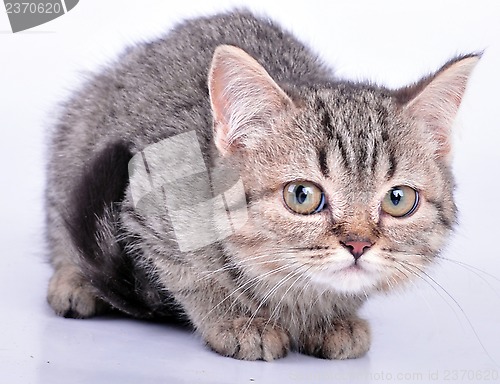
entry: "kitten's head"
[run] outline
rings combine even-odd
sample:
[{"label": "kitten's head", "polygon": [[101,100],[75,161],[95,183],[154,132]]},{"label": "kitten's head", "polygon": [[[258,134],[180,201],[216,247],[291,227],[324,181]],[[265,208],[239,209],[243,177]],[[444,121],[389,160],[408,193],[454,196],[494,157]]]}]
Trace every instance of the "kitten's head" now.
[{"label": "kitten's head", "polygon": [[456,220],[456,210],[453,198],[453,180],[450,167],[451,128],[469,76],[479,57],[475,55],[464,56],[449,62],[435,74],[410,87],[396,91],[344,82],[310,84],[306,86],[278,85],[258,62],[237,47],[221,46],[215,52],[209,78],[210,96],[213,110],[215,143],[223,159],[239,167],[247,196],[249,217],[247,224],[226,242],[233,261],[243,273],[274,283],[301,286],[305,284],[319,288],[354,294],[386,289],[421,273],[423,269],[443,248]]}]

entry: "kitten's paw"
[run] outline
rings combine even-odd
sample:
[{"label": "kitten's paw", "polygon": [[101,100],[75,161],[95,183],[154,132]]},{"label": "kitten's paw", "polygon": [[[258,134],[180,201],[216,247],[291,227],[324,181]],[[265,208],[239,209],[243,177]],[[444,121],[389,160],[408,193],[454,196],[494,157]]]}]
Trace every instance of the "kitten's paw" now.
[{"label": "kitten's paw", "polygon": [[355,317],[353,318],[339,320],[334,323],[332,328],[328,333],[320,335],[309,335],[303,343],[302,350],[305,353],[327,359],[348,359],[361,357],[370,349],[371,339],[369,324],[364,320]]},{"label": "kitten's paw", "polygon": [[62,267],[55,272],[50,281],[48,291],[47,300],[57,315],[68,318],[88,318],[104,310],[106,305],[95,296],[94,290],[90,284],[82,278],[75,267]]},{"label": "kitten's paw", "polygon": [[215,325],[205,333],[205,340],[210,347],[221,355],[243,360],[260,360],[271,361],[285,356],[290,348],[290,342],[288,334],[281,328],[275,325],[269,324],[268,320],[263,318],[256,318],[249,322],[249,318],[238,318]]}]

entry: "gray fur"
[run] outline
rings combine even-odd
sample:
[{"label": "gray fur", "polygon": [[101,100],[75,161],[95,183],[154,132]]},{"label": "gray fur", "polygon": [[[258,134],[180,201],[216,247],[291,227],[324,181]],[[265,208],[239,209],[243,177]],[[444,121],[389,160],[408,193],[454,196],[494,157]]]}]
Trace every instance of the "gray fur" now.
[{"label": "gray fur", "polygon": [[[128,49],[113,65],[94,77],[66,104],[53,138],[48,169],[47,206],[47,232],[55,274],[50,282],[48,300],[58,315],[87,318],[112,307],[138,317],[163,317],[181,313],[216,352],[237,358],[270,360],[284,356],[290,348],[325,358],[351,358],[361,356],[370,348],[370,332],[367,323],[355,314],[372,291],[384,291],[418,274],[442,249],[456,219],[447,142],[451,124],[477,56],[469,55],[452,60],[438,72],[415,85],[396,92],[376,86],[338,81],[308,48],[273,23],[242,11],[182,22],[161,40]],[[133,202],[130,187],[120,176],[132,156],[161,140],[195,129],[207,167],[224,166],[237,171],[243,180],[248,206],[248,223],[229,238],[191,252],[180,252],[169,218],[161,209],[141,211]],[[244,70],[250,61],[245,52],[262,65],[256,82],[247,83],[275,93],[258,92],[246,101],[266,109],[271,118],[256,115],[257,108],[244,111],[245,125],[228,134],[217,105],[216,71],[232,51]],[[294,180],[309,180],[321,186],[328,199],[324,211],[306,217],[289,212],[282,204],[283,185]],[[409,218],[386,218],[380,211],[380,201],[388,190],[404,183],[418,189],[422,197],[418,211]],[[371,266],[370,279],[353,274],[352,281],[335,271],[338,263],[350,259],[341,242],[354,237],[368,239],[375,245],[359,261]],[[219,60],[213,54],[220,45],[240,47],[244,52],[219,49]],[[162,207],[161,195],[150,195],[150,204]],[[437,113],[431,109],[436,100],[444,100]],[[223,96],[239,102],[230,88]],[[261,77],[266,70],[272,80]]]}]

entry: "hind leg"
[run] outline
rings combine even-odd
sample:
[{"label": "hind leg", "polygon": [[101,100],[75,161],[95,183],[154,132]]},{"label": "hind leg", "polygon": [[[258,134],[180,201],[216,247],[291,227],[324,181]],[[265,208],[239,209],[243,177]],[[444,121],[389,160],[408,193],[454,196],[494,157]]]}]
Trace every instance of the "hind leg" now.
[{"label": "hind leg", "polygon": [[77,267],[72,265],[66,265],[57,269],[50,280],[48,290],[47,300],[57,315],[69,318],[85,318],[90,317],[102,312],[106,309],[105,303],[100,300],[91,284],[81,275]]},{"label": "hind leg", "polygon": [[47,300],[57,315],[69,318],[87,318],[103,312],[108,307],[100,298],[99,300],[97,291],[83,275],[77,263],[78,258],[77,251],[72,242],[70,236],[65,227],[61,225],[62,219],[56,211],[49,208],[49,215],[48,238],[51,251],[51,262],[55,270],[48,287]]},{"label": "hind leg", "polygon": [[[122,201],[128,181],[128,163],[132,155],[125,144],[119,142],[110,144],[97,153],[87,153],[79,159],[76,167],[66,167],[73,161],[73,154],[68,159],[68,153],[65,148],[54,153],[53,169],[49,169],[46,210],[47,214],[47,232],[52,264],[55,268],[55,272],[49,283],[47,300],[58,315],[69,317],[85,318],[99,313],[110,306],[98,298],[114,294],[108,287],[112,275],[122,266],[121,249],[115,236],[116,224],[116,213],[112,208],[114,204]],[[117,259],[116,263],[108,262]]]}]

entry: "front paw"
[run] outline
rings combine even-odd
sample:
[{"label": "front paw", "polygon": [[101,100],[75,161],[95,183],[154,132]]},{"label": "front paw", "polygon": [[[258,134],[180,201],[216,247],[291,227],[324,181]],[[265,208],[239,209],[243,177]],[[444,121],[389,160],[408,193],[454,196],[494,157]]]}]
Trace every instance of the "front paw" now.
[{"label": "front paw", "polygon": [[269,321],[263,318],[255,318],[251,320],[248,318],[244,317],[222,322],[213,326],[204,333],[205,340],[210,347],[221,355],[243,360],[262,360],[269,361],[286,356],[290,347],[290,342],[288,334],[280,327],[269,323]]},{"label": "front paw", "polygon": [[329,331],[325,332],[320,332],[311,335],[307,335],[303,341],[301,349],[304,353],[327,359],[348,359],[361,357],[369,350],[371,341],[370,329],[368,323],[364,320],[355,317],[353,318],[336,320]]}]

